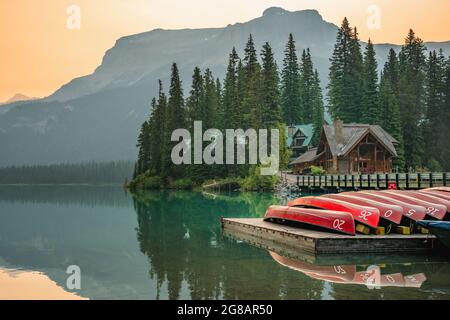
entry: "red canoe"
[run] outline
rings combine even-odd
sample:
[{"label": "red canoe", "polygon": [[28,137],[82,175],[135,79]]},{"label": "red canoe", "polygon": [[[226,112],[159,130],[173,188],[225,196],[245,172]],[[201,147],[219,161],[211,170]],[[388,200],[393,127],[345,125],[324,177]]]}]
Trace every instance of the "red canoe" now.
[{"label": "red canoe", "polygon": [[378,209],[370,206],[362,206],[351,203],[345,201],[322,197],[302,197],[304,198],[299,198],[288,203],[288,206],[293,207],[306,207],[337,211],[348,212],[353,216],[354,220],[373,228],[376,228],[378,225],[380,217],[380,213]]},{"label": "red canoe", "polygon": [[440,198],[434,195],[433,193],[429,192],[408,191],[403,191],[403,192],[411,197],[430,202],[437,203],[443,205],[447,208],[447,213],[450,212],[450,199]]},{"label": "red canoe", "polygon": [[441,198],[446,200],[450,200],[450,194],[446,192],[440,191],[427,191],[421,190],[418,192],[425,194],[433,195],[433,196]]},{"label": "red canoe", "polygon": [[417,205],[412,205],[408,203],[384,196],[385,195],[376,194],[366,191],[360,191],[362,192],[351,193],[357,196],[366,199],[373,200],[387,204],[393,204],[402,207],[403,211],[403,216],[407,217],[415,221],[419,221],[424,219],[426,215],[426,210],[424,207]]},{"label": "red canoe", "polygon": [[319,227],[350,235],[355,235],[355,225],[353,217],[350,213],[337,211],[332,211],[302,208],[283,206],[272,206],[267,209],[264,219],[265,221],[278,220],[284,220],[296,222]]},{"label": "red canoe", "polygon": [[424,189],[422,191],[428,192],[429,191],[440,191],[450,193],[450,187],[436,187],[432,188]]},{"label": "red canoe", "polygon": [[392,190],[390,191],[373,191],[373,192],[382,194],[388,197],[403,201],[407,203],[414,204],[422,206],[426,208],[426,214],[429,216],[439,220],[442,220],[445,216],[447,212],[447,207],[443,205],[433,202],[418,199],[410,196],[400,191],[396,190]]},{"label": "red canoe", "polygon": [[403,217],[403,208],[397,205],[392,204],[388,204],[373,200],[367,199],[362,198],[357,196],[357,193],[346,193],[344,194],[334,194],[324,195],[323,197],[335,199],[344,201],[356,204],[356,205],[373,207],[379,210],[380,214],[380,217],[385,219],[396,224],[400,224]]}]

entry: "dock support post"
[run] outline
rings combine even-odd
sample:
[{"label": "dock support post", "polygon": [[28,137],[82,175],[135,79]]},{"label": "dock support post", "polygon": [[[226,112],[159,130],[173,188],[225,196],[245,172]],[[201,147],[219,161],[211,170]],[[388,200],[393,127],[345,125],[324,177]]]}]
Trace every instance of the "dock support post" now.
[{"label": "dock support post", "polygon": [[342,176],[338,175],[338,186],[339,190],[341,186],[341,177]]},{"label": "dock support post", "polygon": [[409,173],[406,173],[406,189],[409,189]]},{"label": "dock support post", "polygon": [[298,175],[296,178],[296,183],[298,187],[299,185],[299,181],[300,179]]},{"label": "dock support post", "polygon": [[344,177],[344,185],[346,189],[347,187],[347,179],[348,181],[347,176],[346,174]]},{"label": "dock support post", "polygon": [[326,174],[325,176],[325,187],[327,187],[327,180],[328,176]]},{"label": "dock support post", "polygon": [[334,187],[334,177],[332,174],[331,179],[331,187]]},{"label": "dock support post", "polygon": [[368,183],[368,187],[370,190],[371,186],[371,178],[370,174],[367,174]]},{"label": "dock support post", "polygon": [[396,185],[397,189],[400,189],[399,180],[399,173],[396,173],[396,178],[395,176],[396,181]]},{"label": "dock support post", "polygon": [[376,174],[376,188],[379,189],[380,189],[380,180],[379,182],[380,178],[379,180],[379,174]]},{"label": "dock support post", "polygon": [[443,186],[447,186],[447,174],[445,171],[443,174]]},{"label": "dock support post", "polygon": [[432,171],[429,175],[429,187],[432,188],[433,186],[433,175]]},{"label": "dock support post", "polygon": [[352,181],[352,188],[355,189],[355,177],[353,173],[351,177]]},{"label": "dock support post", "polygon": [[313,176],[312,178],[313,180],[313,184],[312,182],[314,189],[315,187],[315,179],[316,181],[315,176]]},{"label": "dock support post", "polygon": [[305,185],[305,176],[302,176],[302,187],[306,186]]},{"label": "dock support post", "polygon": [[418,189],[421,189],[421,174],[419,173],[417,173],[417,179]]},{"label": "dock support post", "polygon": [[363,175],[361,174],[359,174],[359,184],[361,190],[363,187]]},{"label": "dock support post", "polygon": [[389,174],[386,173],[385,176],[385,184],[386,190],[389,186]]}]

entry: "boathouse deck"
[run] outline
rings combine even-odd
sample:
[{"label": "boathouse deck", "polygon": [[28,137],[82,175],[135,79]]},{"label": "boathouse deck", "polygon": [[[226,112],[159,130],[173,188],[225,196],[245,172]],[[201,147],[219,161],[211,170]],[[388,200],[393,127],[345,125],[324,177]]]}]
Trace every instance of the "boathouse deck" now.
[{"label": "boathouse deck", "polygon": [[263,221],[263,219],[251,218],[253,219],[223,219],[223,229],[225,235],[237,239],[253,244],[261,244],[262,241],[267,248],[280,246],[287,247],[293,250],[299,250],[313,255],[324,254],[367,253],[390,253],[423,252],[438,248],[439,244],[436,238],[432,235],[402,235],[394,234],[381,236],[375,235],[363,235],[349,236],[318,231],[296,228]]}]

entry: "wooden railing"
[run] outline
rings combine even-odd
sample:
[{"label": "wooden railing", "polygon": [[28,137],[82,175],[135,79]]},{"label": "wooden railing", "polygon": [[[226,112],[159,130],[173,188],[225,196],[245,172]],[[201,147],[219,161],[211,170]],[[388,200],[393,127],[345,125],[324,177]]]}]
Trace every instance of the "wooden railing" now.
[{"label": "wooden railing", "polygon": [[399,189],[417,189],[433,187],[450,186],[450,173],[396,173],[392,174],[364,174],[342,175],[330,175],[318,176],[306,175],[296,176],[296,183],[299,187],[322,188],[341,188],[364,189],[388,189],[389,186],[394,184]]}]

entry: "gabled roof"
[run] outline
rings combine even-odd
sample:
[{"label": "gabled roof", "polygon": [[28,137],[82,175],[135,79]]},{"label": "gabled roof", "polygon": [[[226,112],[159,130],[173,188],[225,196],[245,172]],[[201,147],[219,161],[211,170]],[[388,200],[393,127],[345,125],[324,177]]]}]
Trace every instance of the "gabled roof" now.
[{"label": "gabled roof", "polygon": [[317,152],[317,148],[312,148],[290,163],[290,165],[294,165],[295,164],[311,162],[318,158],[321,154],[318,155]]},{"label": "gabled roof", "polygon": [[285,133],[287,141],[287,146],[289,147],[292,145],[293,141],[293,137],[297,134],[299,130],[304,134],[306,138],[303,144],[303,146],[309,146],[314,133],[314,125],[312,124],[308,124],[304,125],[298,125],[290,126],[290,127],[294,127],[294,134],[290,137],[288,133],[289,132],[289,126],[285,128]]},{"label": "gabled roof", "polygon": [[394,145],[399,142],[378,125],[356,124],[342,124],[342,143],[336,142],[335,125],[324,125],[323,127],[324,133],[330,147],[331,153],[335,156],[342,156],[346,155],[369,133],[383,145],[393,156],[398,156]]}]

